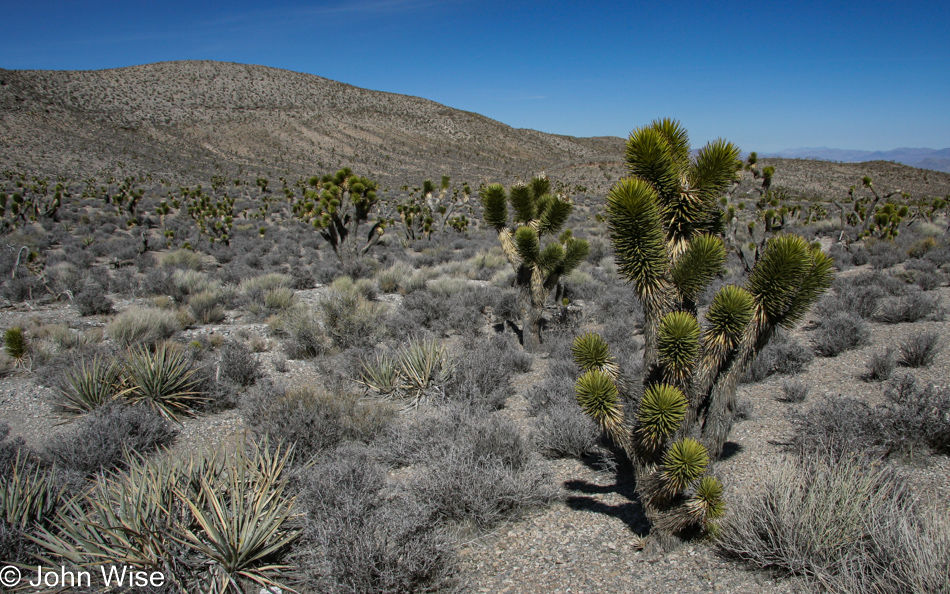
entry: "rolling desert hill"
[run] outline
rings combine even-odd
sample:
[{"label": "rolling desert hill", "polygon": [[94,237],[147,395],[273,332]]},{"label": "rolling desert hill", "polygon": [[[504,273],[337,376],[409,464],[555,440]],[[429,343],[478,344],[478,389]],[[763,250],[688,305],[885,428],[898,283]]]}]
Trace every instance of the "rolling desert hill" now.
[{"label": "rolling desert hill", "polygon": [[[423,179],[449,175],[456,181],[509,183],[543,171],[571,187],[582,186],[593,194],[603,194],[623,173],[623,138],[614,137],[576,138],[511,127],[475,113],[457,110],[425,99],[363,89],[311,75],[260,66],[204,61],[179,61],[96,71],[17,71],[0,69],[0,168],[36,175],[77,178],[137,175],[188,183],[215,175],[228,177],[253,175],[299,177],[335,170],[343,165],[390,185],[417,184]],[[793,159],[762,159],[777,168],[772,187],[783,187],[794,195],[838,197],[869,174],[878,188],[899,189],[916,197],[950,195],[950,175],[887,162],[841,163]],[[630,128],[647,122],[632,118]]]}]

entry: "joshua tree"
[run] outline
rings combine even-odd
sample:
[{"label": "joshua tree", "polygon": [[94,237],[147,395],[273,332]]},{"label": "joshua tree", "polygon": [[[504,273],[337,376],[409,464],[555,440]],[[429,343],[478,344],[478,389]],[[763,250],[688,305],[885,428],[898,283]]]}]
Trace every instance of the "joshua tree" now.
[{"label": "joshua tree", "polygon": [[721,233],[722,213],[717,202],[740,168],[738,147],[722,140],[709,143],[692,160],[686,132],[678,122],[665,119],[634,131],[628,140],[626,159],[631,176],[618,182],[607,195],[606,218],[620,273],[631,283],[645,310],[643,389],[637,389],[618,367],[605,341],[594,333],[576,338],[573,353],[583,372],[576,384],[578,403],[628,455],[636,474],[637,488],[658,542],[667,547],[679,536],[710,529],[723,508],[721,483],[708,472],[711,460],[718,458],[733,423],[737,384],[778,327],[794,327],[831,282],[831,259],[799,236],[781,235],[771,238],[743,287],[728,285],[717,291],[702,326],[698,318],[696,298],[721,270],[726,253]]},{"label": "joshua tree", "polygon": [[[376,182],[354,175],[350,168],[342,168],[332,175],[309,178],[308,185],[312,188],[305,192],[303,198],[294,203],[292,207],[294,214],[303,221],[311,223],[330,244],[336,254],[342,259],[349,253],[363,255],[377,242],[385,227],[384,220],[377,220],[370,230],[362,246],[355,246],[353,241],[347,241],[352,236],[356,236],[360,224],[368,219],[369,215],[378,202]],[[347,250],[345,246],[354,246]]]},{"label": "joshua tree", "polygon": [[[543,309],[548,296],[557,286],[562,276],[568,274],[588,256],[590,247],[587,241],[571,237],[570,231],[566,231],[542,248],[543,237],[556,235],[564,226],[573,208],[573,204],[568,199],[550,194],[550,182],[542,175],[532,179],[530,183],[514,185],[507,196],[502,184],[491,184],[482,191],[483,216],[485,221],[497,231],[503,251],[516,272],[516,282],[521,294],[523,323],[520,331],[525,350],[533,351],[540,347]],[[509,226],[508,202],[513,210],[512,222]]]}]

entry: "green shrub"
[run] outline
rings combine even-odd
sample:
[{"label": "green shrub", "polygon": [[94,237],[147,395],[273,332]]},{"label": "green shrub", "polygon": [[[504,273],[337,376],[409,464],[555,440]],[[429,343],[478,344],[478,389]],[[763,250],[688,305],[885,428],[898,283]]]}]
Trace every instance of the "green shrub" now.
[{"label": "green shrub", "polygon": [[325,333],[336,346],[344,349],[356,346],[372,347],[385,332],[384,312],[380,305],[369,301],[361,294],[355,291],[339,291],[330,289],[323,297],[318,304],[321,319]]}]

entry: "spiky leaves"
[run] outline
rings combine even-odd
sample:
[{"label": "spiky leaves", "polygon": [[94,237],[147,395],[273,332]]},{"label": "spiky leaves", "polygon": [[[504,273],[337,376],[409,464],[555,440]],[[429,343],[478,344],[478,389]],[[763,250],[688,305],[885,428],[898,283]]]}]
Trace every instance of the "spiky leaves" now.
[{"label": "spiky leaves", "polygon": [[487,224],[499,231],[507,225],[508,215],[506,194],[503,185],[495,183],[488,186],[481,192],[481,199],[483,207],[483,217]]},{"label": "spiky leaves", "polygon": [[682,492],[690,484],[701,476],[705,471],[709,462],[706,448],[700,443],[694,439],[686,437],[672,444],[663,457],[661,476],[665,495],[672,497]]},{"label": "spiky leaves", "polygon": [[599,369],[608,373],[612,377],[616,378],[619,370],[606,342],[602,337],[595,333],[589,332],[576,337],[572,344],[572,354],[575,362],[584,372],[594,369]]},{"label": "spiky leaves", "polygon": [[708,326],[704,336],[704,347],[709,351],[723,352],[727,349],[734,347],[752,319],[755,311],[755,301],[753,296],[743,288],[732,285],[722,287],[716,294],[706,316]]},{"label": "spiky leaves", "polygon": [[648,451],[653,451],[678,429],[685,415],[688,402],[683,392],[676,387],[666,384],[655,384],[646,390],[641,400],[637,418],[640,423],[637,431],[641,441]]},{"label": "spiky leaves", "polygon": [[595,421],[606,432],[613,437],[621,437],[621,432],[624,417],[622,404],[617,386],[609,374],[599,368],[591,368],[579,377],[575,385],[576,398],[583,411]]},{"label": "spiky leaves", "polygon": [[531,188],[524,184],[517,184],[511,188],[510,195],[510,200],[514,213],[513,217],[515,223],[527,224],[536,218],[537,212],[537,199],[541,195],[533,195]]},{"label": "spiky leaves", "polygon": [[671,275],[674,284],[684,300],[693,302],[715,276],[721,272],[725,257],[725,248],[721,238],[708,234],[703,234],[693,238],[689,243],[680,257],[671,268]]},{"label": "spiky leaves", "polygon": [[657,350],[666,381],[685,388],[693,373],[700,347],[699,343],[700,329],[698,321],[691,313],[678,311],[669,313],[661,319],[657,340]]},{"label": "spiky leaves", "polygon": [[665,297],[668,260],[656,191],[646,180],[635,178],[624,178],[610,190],[607,199],[607,210],[608,226],[620,274],[633,283],[638,295],[646,304],[659,307]]},{"label": "spiky leaves", "polygon": [[524,265],[529,266],[537,262],[540,254],[540,247],[538,235],[534,229],[526,225],[518,228],[514,235],[514,242],[519,258]]},{"label": "spiky leaves", "polygon": [[697,524],[703,524],[721,517],[725,511],[725,505],[723,499],[723,488],[721,482],[713,476],[704,476],[696,486],[695,492],[686,505],[689,514]]},{"label": "spiky leaves", "polygon": [[690,186],[697,189],[705,200],[709,201],[717,199],[726,188],[735,181],[737,172],[741,169],[740,151],[738,147],[722,139],[717,139],[700,149],[695,165],[691,170],[689,176]]},{"label": "spiky leaves", "polygon": [[542,235],[546,235],[555,233],[563,227],[573,209],[573,204],[569,201],[560,197],[554,197],[548,194],[542,197],[547,199],[539,200],[538,232]]},{"label": "spiky leaves", "polygon": [[145,347],[129,350],[126,362],[126,372],[130,386],[119,394],[131,402],[143,402],[171,421],[180,422],[180,416],[192,416],[195,405],[207,400],[198,389],[198,382],[194,375],[196,370],[187,359],[184,351],[170,347],[163,343],[150,353]]},{"label": "spiky leaves", "polygon": [[53,406],[60,414],[69,415],[80,415],[91,411],[105,404],[114,398],[120,389],[121,367],[118,359],[111,359],[95,356],[91,361],[83,360],[75,367],[66,373],[61,387],[59,397],[54,401]]},{"label": "spiky leaves", "polygon": [[833,277],[831,258],[798,235],[782,235],[769,239],[763,255],[752,271],[747,285],[750,292],[761,307],[770,325],[791,328],[800,321],[811,306],[830,285]]},{"label": "spiky leaves", "polygon": [[686,132],[675,120],[666,119],[655,121],[649,126],[634,130],[627,141],[626,158],[628,169],[632,174],[647,181],[655,187],[658,194],[663,202],[670,200],[679,192],[681,178],[688,163],[689,144]]}]

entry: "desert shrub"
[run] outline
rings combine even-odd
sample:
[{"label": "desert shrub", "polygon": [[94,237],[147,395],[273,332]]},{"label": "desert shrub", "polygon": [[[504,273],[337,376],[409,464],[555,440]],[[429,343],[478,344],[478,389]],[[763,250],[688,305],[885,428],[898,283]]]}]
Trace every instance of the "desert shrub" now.
[{"label": "desert shrub", "polygon": [[60,294],[65,292],[69,292],[75,296],[83,287],[83,279],[79,269],[75,266],[67,262],[62,262],[47,268],[47,274],[51,282],[51,287],[55,293]]},{"label": "desert shrub", "polygon": [[269,273],[241,281],[238,288],[249,311],[254,315],[262,317],[285,311],[293,305],[295,300],[293,291],[290,287],[293,281],[291,276],[279,273]]},{"label": "desert shrub", "polygon": [[406,292],[404,288],[408,280],[412,273],[412,269],[406,263],[399,261],[379,273],[377,279],[380,290],[384,293]]},{"label": "desert shrub", "polygon": [[896,358],[893,350],[886,348],[881,351],[877,351],[870,356],[866,364],[867,372],[864,377],[868,380],[873,381],[883,381],[889,379],[893,371],[896,364]]},{"label": "desert shrub", "polygon": [[387,486],[386,469],[373,460],[366,448],[349,443],[323,457],[299,479],[298,505],[304,512],[304,550],[299,564],[305,568],[305,584],[314,591],[333,593],[357,593],[429,591],[443,584],[454,563],[454,549],[432,516],[431,508],[402,492],[397,497],[383,496]]},{"label": "desert shrub", "polygon": [[733,505],[736,510],[723,527],[718,542],[722,552],[760,568],[781,571],[805,577],[814,588],[839,592],[945,592],[947,571],[950,566],[950,534],[935,513],[925,511],[924,505],[918,502],[904,477],[890,468],[869,466],[847,458],[838,464],[785,462],[768,477],[761,492],[740,497]]},{"label": "desert shrub", "polygon": [[368,442],[385,430],[392,420],[395,413],[393,408],[386,403],[371,401],[362,401],[355,395],[346,393],[332,394],[318,388],[303,386],[286,389],[269,383],[259,382],[242,400],[241,411],[244,422],[260,436],[267,436],[271,443],[294,443],[296,460],[306,463],[319,453],[334,447],[345,440]]},{"label": "desert shrub", "polygon": [[846,244],[838,242],[833,244],[828,251],[829,256],[833,259],[835,267],[840,271],[847,270],[855,266],[853,253],[849,249]]},{"label": "desert shrub", "polygon": [[470,421],[456,431],[454,438],[439,456],[431,452],[425,471],[417,474],[409,487],[419,499],[430,503],[437,518],[461,525],[484,529],[521,514],[525,509],[549,504],[557,495],[547,474],[535,459],[531,445],[513,421],[494,416]]},{"label": "desert shrub", "polygon": [[822,459],[834,461],[849,457],[860,456],[871,458],[884,458],[897,448],[887,427],[887,422],[881,411],[858,399],[847,397],[837,397],[820,401],[804,411],[790,411],[789,418],[794,427],[790,447],[803,459]]},{"label": "desert shrub", "polygon": [[378,304],[369,301],[357,291],[342,291],[330,290],[321,299],[318,304],[318,309],[326,336],[337,346],[344,349],[354,347],[373,347],[385,332],[384,311]]},{"label": "desert shrub", "polygon": [[814,353],[797,339],[785,332],[779,331],[760,353],[753,363],[743,380],[747,382],[758,382],[773,374],[793,374],[802,372],[814,358]]},{"label": "desert shrub", "polygon": [[807,397],[810,387],[807,383],[796,378],[785,380],[782,384],[782,395],[779,399],[787,402],[796,403],[804,402]]},{"label": "desert shrub", "polygon": [[826,316],[821,316],[818,320],[819,326],[813,338],[815,345],[815,350],[820,356],[833,357],[847,350],[855,349],[867,343],[870,336],[870,329],[867,323],[859,316],[842,311]]},{"label": "desert shrub", "polygon": [[167,292],[178,304],[187,302],[191,296],[201,293],[217,290],[220,284],[203,272],[187,269],[174,269],[166,283]]},{"label": "desert shrub", "polygon": [[46,447],[46,454],[51,461],[67,469],[87,474],[124,465],[125,455],[130,452],[145,454],[172,442],[177,432],[160,414],[143,405],[128,405],[121,402],[112,401],[97,408],[80,419],[68,430],[50,437]]},{"label": "desert shrub", "polygon": [[880,270],[888,269],[907,260],[907,253],[892,241],[875,241],[869,250],[870,254],[869,260],[873,269]]},{"label": "desert shrub", "polygon": [[119,345],[125,347],[140,344],[152,345],[158,342],[172,337],[180,328],[178,319],[174,313],[166,310],[150,307],[132,307],[119,315],[106,326],[106,333]]},{"label": "desert shrub", "polygon": [[940,346],[940,337],[938,333],[933,331],[919,331],[901,341],[899,348],[900,355],[898,361],[902,366],[915,368],[929,366],[933,361]]},{"label": "desert shrub", "polygon": [[515,345],[514,341],[504,336],[492,336],[489,340],[472,338],[466,339],[454,353],[454,369],[445,386],[446,399],[478,408],[485,408],[493,410],[502,408],[511,393],[510,379],[515,372],[524,372],[530,369],[532,361],[531,356]]},{"label": "desert shrub", "polygon": [[925,257],[926,253],[937,247],[938,243],[934,237],[928,236],[915,241],[906,249],[907,255],[911,258],[920,258]]},{"label": "desert shrub", "polygon": [[191,295],[188,301],[188,305],[191,315],[197,320],[203,324],[209,324],[221,322],[225,319],[224,309],[221,303],[222,299],[220,291],[213,290],[205,290]]},{"label": "desert shrub", "polygon": [[19,274],[16,278],[7,278],[3,283],[0,293],[12,302],[22,302],[38,298],[46,293],[41,281],[36,277],[29,274],[24,271]]},{"label": "desert shrub", "polygon": [[533,438],[536,445],[546,455],[553,457],[571,457],[578,458],[597,450],[601,431],[594,421],[584,413],[575,402],[553,404],[544,408],[537,418]]},{"label": "desert shrub", "polygon": [[242,387],[253,385],[257,380],[263,377],[263,371],[260,363],[253,355],[244,343],[235,341],[228,341],[221,347],[220,372],[222,377]]},{"label": "desert shrub", "polygon": [[931,296],[925,295],[919,288],[913,287],[907,294],[899,297],[893,297],[882,300],[876,319],[882,322],[890,324],[897,323],[914,322],[929,317],[940,316],[939,296],[935,295]]},{"label": "desert shrub", "polygon": [[890,426],[903,450],[911,452],[925,445],[939,453],[950,454],[950,389],[935,387],[932,383],[921,387],[913,376],[907,375],[891,381],[885,391],[886,409],[889,413]]},{"label": "desert shrub", "polygon": [[300,306],[286,311],[279,319],[279,333],[286,337],[282,346],[287,357],[293,359],[307,359],[322,355],[330,346],[330,342],[313,311],[306,307]]},{"label": "desert shrub", "polygon": [[203,268],[200,255],[192,251],[184,249],[179,249],[174,251],[163,254],[159,257],[159,265],[163,268],[188,269],[198,271]]}]

